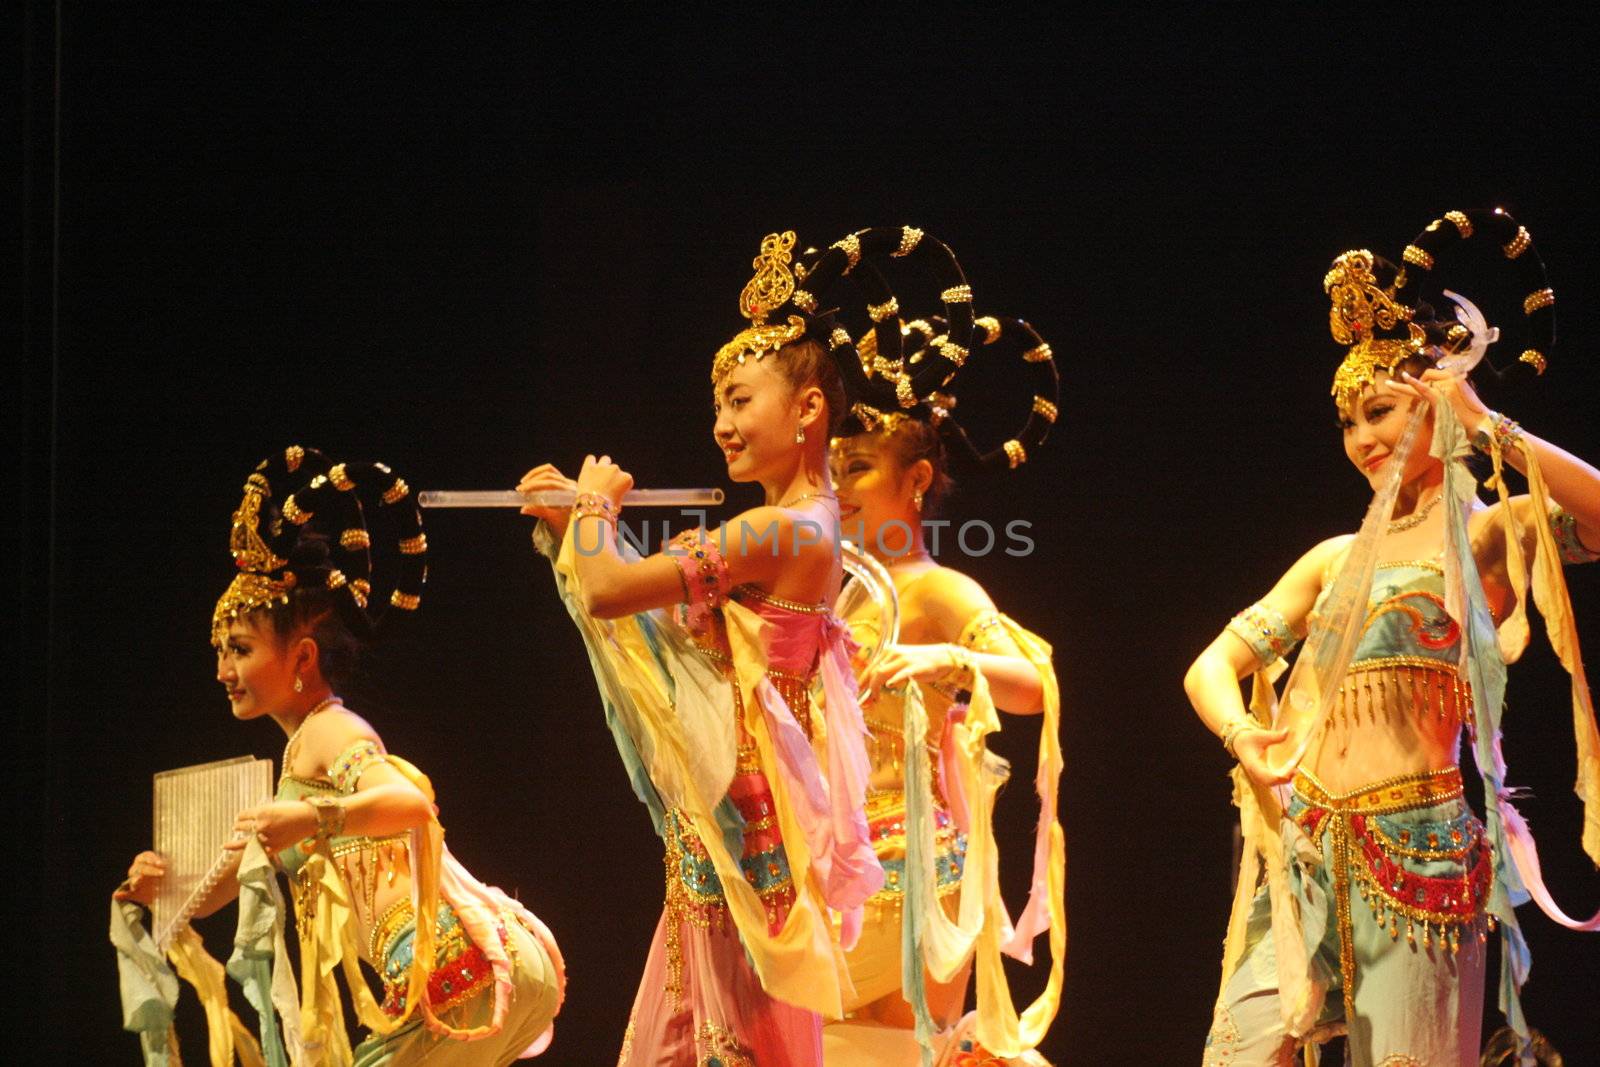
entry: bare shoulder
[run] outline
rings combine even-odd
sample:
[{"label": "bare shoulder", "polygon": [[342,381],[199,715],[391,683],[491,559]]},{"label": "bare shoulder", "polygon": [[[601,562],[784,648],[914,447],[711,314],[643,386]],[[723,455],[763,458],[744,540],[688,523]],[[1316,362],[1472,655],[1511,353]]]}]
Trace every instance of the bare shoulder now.
[{"label": "bare shoulder", "polygon": [[1357,534],[1347,533],[1328,538],[1314,546],[1296,563],[1295,567],[1306,566],[1321,571],[1346,555],[1356,540]]},{"label": "bare shoulder", "polygon": [[719,540],[718,548],[726,555],[731,556],[761,552],[774,553],[788,538],[797,517],[792,510],[769,505],[763,505],[746,510],[734,516],[709,536]]},{"label": "bare shoulder", "polygon": [[938,566],[919,578],[911,591],[913,603],[907,605],[907,610],[914,610],[928,618],[947,639],[954,639],[977,614],[995,610],[994,602],[981,585],[970,576],[949,567]]},{"label": "bare shoulder", "polygon": [[1526,493],[1508,497],[1504,502],[1498,499],[1474,508],[1467,519],[1469,537],[1474,543],[1489,532],[1503,529],[1503,518],[1508,508],[1519,523],[1525,524],[1535,516],[1535,505],[1532,497]]},{"label": "bare shoulder", "polygon": [[336,705],[316,715],[306,722],[301,736],[302,758],[307,762],[314,762],[317,767],[325,768],[350,746],[364,740],[371,740],[382,750],[382,741],[375,729],[362,717],[342,706]]},{"label": "bare shoulder", "polygon": [[[1280,581],[1273,593],[1315,596],[1329,580],[1355,541],[1356,534],[1341,534],[1321,541],[1306,552],[1291,566]],[[1286,605],[1278,605],[1281,611]]]}]

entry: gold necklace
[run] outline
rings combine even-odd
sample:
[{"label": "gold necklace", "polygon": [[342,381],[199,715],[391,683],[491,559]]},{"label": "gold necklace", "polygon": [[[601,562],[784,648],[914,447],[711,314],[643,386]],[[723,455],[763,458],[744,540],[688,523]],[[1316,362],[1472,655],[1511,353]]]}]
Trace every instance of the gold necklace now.
[{"label": "gold necklace", "polygon": [[1431,499],[1422,508],[1403,518],[1390,521],[1387,526],[1387,532],[1394,533],[1413,528],[1425,521],[1443,497],[1443,490]]},{"label": "gold necklace", "polygon": [[280,768],[280,785],[284,778],[288,777],[293,748],[307,722],[314,716],[332,706],[342,704],[341,699],[336,695],[330,695],[309,710],[291,734],[285,746]]},{"label": "gold necklace", "polygon": [[784,508],[789,508],[802,501],[813,498],[821,500],[838,501],[835,495],[819,491],[802,494],[793,498],[789,501],[778,506]]}]

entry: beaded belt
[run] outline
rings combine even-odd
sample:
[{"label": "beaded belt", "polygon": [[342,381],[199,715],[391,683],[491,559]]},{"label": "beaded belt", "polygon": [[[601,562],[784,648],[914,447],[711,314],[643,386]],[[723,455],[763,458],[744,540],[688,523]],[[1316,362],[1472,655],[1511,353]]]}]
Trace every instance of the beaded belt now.
[{"label": "beaded belt", "polygon": [[[898,790],[879,790],[868,797],[867,806],[869,837],[885,873],[885,885],[868,899],[870,904],[899,906],[905,889],[905,794]],[[935,823],[935,891],[941,898],[959,887],[966,856],[966,838],[955,827],[948,811],[936,805],[933,812]]]},{"label": "beaded belt", "polygon": [[[1297,772],[1292,789],[1306,807],[1294,817],[1297,824],[1315,844],[1330,838],[1335,903],[1340,941],[1340,963],[1347,1021],[1352,1018],[1355,963],[1350,893],[1352,879],[1380,925],[1386,926],[1392,939],[1398,940],[1403,917],[1408,944],[1416,946],[1416,926],[1422,926],[1422,946],[1426,951],[1435,943],[1457,953],[1463,928],[1480,920],[1492,877],[1492,856],[1480,822],[1467,811],[1421,828],[1385,824],[1385,817],[1462,799],[1464,791],[1459,767],[1388,778],[1348,793],[1335,794],[1306,771]],[[1424,862],[1452,861],[1462,865],[1461,875],[1433,876],[1413,872],[1401,862],[1404,858]]]},{"label": "beaded belt", "polygon": [[[441,903],[438,911],[435,966],[429,977],[427,992],[428,1003],[435,1012],[441,1012],[465,1002],[489,987],[493,980],[492,966],[483,951],[470,940],[458,917],[448,904]],[[414,912],[410,900],[402,898],[386,910],[374,927],[372,939],[374,961],[380,970],[384,986],[382,1010],[391,1017],[400,1017],[405,1011],[414,946]],[[503,922],[496,927],[502,943],[506,943],[506,931]]]},{"label": "beaded belt", "polygon": [[[665,839],[667,990],[677,1004],[682,988],[681,926],[685,923],[704,929],[727,929],[731,919],[722,883],[698,833],[676,808],[666,811],[662,832]],[[744,847],[738,861],[744,877],[762,900],[770,932],[778,931],[798,898],[771,793],[763,775],[736,776],[734,802],[744,820]]]}]

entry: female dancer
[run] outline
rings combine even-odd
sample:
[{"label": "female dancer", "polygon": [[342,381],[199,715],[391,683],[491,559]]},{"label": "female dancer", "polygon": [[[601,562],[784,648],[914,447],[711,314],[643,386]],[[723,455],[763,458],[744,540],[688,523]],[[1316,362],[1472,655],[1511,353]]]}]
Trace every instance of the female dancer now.
[{"label": "female dancer", "polygon": [[[998,728],[994,707],[1016,714],[1045,714],[1040,753],[1041,833],[1059,834],[1054,799],[1060,768],[1057,690],[1048,646],[1000,613],[982,587],[965,574],[936,562],[925,545],[924,525],[950,489],[944,440],[973,467],[1013,468],[1042,444],[1055,417],[1058,383],[1049,348],[1024,321],[977,318],[981,343],[1016,342],[1033,377],[1033,409],[1021,434],[984,458],[978,456],[950,412],[954,401],[943,391],[907,412],[856,404],[848,434],[833,441],[832,459],[846,534],[885,564],[899,596],[899,639],[861,679],[871,767],[867,810],[873,843],[889,877],[869,902],[861,939],[848,955],[855,997],[845,1005],[852,1021],[824,1029],[829,1065],[888,1061],[891,1035],[863,1026],[872,1023],[901,1033],[899,1057],[916,1056],[910,1036],[925,997],[925,1022],[945,1032],[947,1048],[971,1047],[974,1030],[987,1053],[1002,1047],[1010,1057],[1028,1053],[1044,1035],[1059,1002],[1064,927],[1059,886],[1050,896],[1050,864],[1065,857],[1038,849],[1029,918],[1046,918],[1052,935],[1052,981],[1022,1034],[998,965],[999,936],[983,941],[994,968],[981,985],[978,1016],[958,1031],[978,933],[971,926],[940,966],[956,970],[941,982],[936,972],[902,985],[902,928],[925,929],[927,921],[907,914],[908,760],[919,760],[933,842],[937,919],[994,924],[996,935],[1011,924],[984,863],[965,879],[969,832],[983,836],[982,855],[992,854],[992,827],[963,785],[984,780],[985,731]],[[905,735],[906,684],[915,682],[926,713],[926,729],[912,743]],[[920,353],[943,342],[935,327],[916,319],[904,331]],[[1039,928],[1029,927],[1012,944],[1013,955],[1026,955]],[[875,355],[870,334],[859,347],[869,366]]]},{"label": "female dancer", "polygon": [[[232,525],[231,548],[240,572],[217,604],[212,631],[220,680],[237,719],[273,718],[287,735],[276,801],[239,813],[232,849],[240,856],[257,845],[291,878],[305,985],[298,1019],[284,1019],[294,1063],[352,1063],[334,971],[341,964],[360,1019],[373,1033],[352,1053],[356,1064],[510,1063],[546,1035],[562,998],[564,979],[560,953],[543,925],[512,898],[475,880],[444,850],[430,784],[412,765],[386,751],[375,729],[336,696],[380,613],[372,609],[371,542],[359,497],[397,519],[396,573],[387,603],[403,611],[416,610],[425,573],[426,540],[406,483],[381,464],[331,464],[315,450],[293,447],[265,461],[251,475]],[[166,867],[159,856],[146,852],[136,859],[119,897],[149,905]],[[208,915],[240,895],[237,864],[198,910]],[[373,998],[356,960],[371,965],[384,983],[382,1004]]]},{"label": "female dancer", "polygon": [[[1498,921],[1503,933],[1502,993],[1511,1025],[1527,1040],[1515,990],[1527,958],[1511,906],[1524,887],[1559,921],[1593,930],[1560,914],[1539,883],[1531,841],[1507,798],[1498,734],[1505,665],[1526,643],[1526,556],[1535,557],[1535,593],[1563,661],[1573,674],[1584,795],[1592,829],[1600,801],[1595,728],[1558,561],[1592,560],[1600,540],[1600,472],[1486,408],[1467,381],[1445,362],[1498,336],[1465,301],[1457,323],[1436,322],[1418,296],[1422,282],[1474,237],[1491,239],[1520,282],[1526,325],[1539,339],[1520,358],[1541,368],[1553,333],[1552,296],[1526,231],[1501,212],[1450,212],[1413,240],[1402,271],[1362,250],[1339,256],[1326,279],[1335,339],[1351,346],[1333,382],[1348,459],[1377,488],[1392,462],[1403,463],[1396,506],[1377,543],[1375,579],[1354,601],[1366,617],[1346,673],[1330,679],[1331,712],[1298,739],[1245,712],[1237,680],[1275,665],[1311,627],[1330,626],[1330,590],[1355,538],[1335,537],[1308,551],[1261,600],[1239,615],[1193,664],[1185,681],[1191,702],[1249,778],[1235,774],[1248,843],[1205,1064],[1287,1064],[1296,1045],[1346,1033],[1349,1062],[1358,1065],[1475,1065],[1481,1017],[1486,929]],[[1489,797],[1487,829],[1465,805],[1457,752],[1465,726]],[[1492,454],[1499,501],[1483,505],[1462,459],[1470,439]],[[1503,460],[1528,476],[1530,495],[1510,498],[1501,479]],[[1408,416],[1417,403],[1428,407],[1417,448],[1402,448]],[[1272,785],[1293,782],[1281,825]],[[1257,708],[1271,708],[1271,684],[1257,674]],[[1600,861],[1600,835],[1585,835],[1588,854]],[[1267,882],[1257,891],[1258,861]]]},{"label": "female dancer", "polygon": [[[577,504],[569,514],[537,507],[536,543],[554,560],[559,589],[586,640],[616,744],[667,848],[666,900],[623,1040],[621,1064],[820,1065],[820,1015],[839,1016],[848,985],[825,909],[842,913],[846,944],[854,940],[864,901],[883,884],[862,811],[867,766],[844,629],[829,609],[840,586],[837,507],[826,463],[828,432],[847,409],[846,388],[862,374],[848,335],[817,308],[819,295],[867,256],[917,254],[953,292],[966,289],[949,249],[910,228],[853,233],[806,266],[792,270],[794,233],[768,235],[739,305],[752,324],[719,350],[713,362],[714,437],[733,479],[760,483],[766,501],[714,531],[686,530],[659,554],[641,560],[620,550],[615,523],[631,479],[606,457],[587,459],[575,484],[549,464],[531,470],[520,490],[577,489]],[[810,683],[820,674],[822,698],[814,708]],[[932,369],[947,374],[954,366],[942,357]]]}]

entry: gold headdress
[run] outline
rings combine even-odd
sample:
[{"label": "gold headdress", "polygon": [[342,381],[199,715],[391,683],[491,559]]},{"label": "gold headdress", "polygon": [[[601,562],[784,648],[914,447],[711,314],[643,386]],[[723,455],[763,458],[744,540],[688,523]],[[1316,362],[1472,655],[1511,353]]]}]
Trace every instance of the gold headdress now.
[{"label": "gold headdress", "polygon": [[1350,346],[1334,378],[1332,392],[1342,408],[1352,403],[1380,371],[1391,372],[1405,359],[1433,348],[1453,354],[1475,343],[1489,345],[1495,335],[1474,338],[1472,329],[1484,329],[1480,320],[1471,329],[1465,321],[1434,321],[1432,309],[1421,299],[1425,281],[1429,292],[1442,291],[1449,283],[1435,274],[1450,270],[1459,247],[1468,242],[1498,250],[1491,259],[1505,265],[1501,272],[1522,300],[1522,327],[1527,343],[1517,358],[1542,374],[1554,336],[1553,294],[1526,229],[1502,209],[1452,211],[1433,221],[1405,247],[1400,268],[1364,249],[1348,251],[1337,258],[1323,280],[1324,289],[1331,301],[1330,331],[1337,342]]},{"label": "gold headdress", "polygon": [[[927,404],[965,361],[973,337],[972,291],[949,247],[912,226],[868,228],[851,233],[820,251],[808,250],[794,263],[794,231],[767,234],[753,263],[756,273],[740,295],[740,310],[751,324],[717,351],[711,377],[716,383],[738,366],[809,336],[824,346],[838,369],[848,400],[874,412],[911,411]],[[924,352],[921,361],[904,361],[899,303],[875,262],[906,257],[928,273],[938,287],[948,326],[940,344]],[[873,325],[869,350],[863,356],[833,309],[823,309],[822,303],[847,276],[853,282],[857,301],[845,301],[852,313],[863,312]],[[789,312],[783,324],[769,323],[767,318]]]},{"label": "gold headdress", "polygon": [[[1377,370],[1391,371],[1402,361],[1420,351],[1427,339],[1422,328],[1411,321],[1416,311],[1399,300],[1396,294],[1407,286],[1406,272],[1376,258],[1369,250],[1356,249],[1338,256],[1325,276],[1323,286],[1331,302],[1329,325],[1335,340],[1350,347],[1334,378],[1332,390],[1342,407],[1348,405],[1374,380]],[[1377,273],[1380,269],[1391,276],[1387,285],[1381,284]]]},{"label": "gold headdress", "polygon": [[739,305],[741,314],[752,323],[719,349],[713,360],[712,381],[718,382],[749,358],[758,360],[803,336],[805,331],[803,320],[797,315],[790,315],[784,325],[766,324],[767,316],[796,296],[795,279],[790,267],[796,236],[793,230],[766,235],[761,242],[760,251],[751,264],[757,271],[740,294]]},{"label": "gold headdress", "polygon": [[[277,602],[286,602],[289,592],[296,584],[295,574],[286,571],[287,561],[273,553],[263,536],[260,528],[263,505],[272,495],[265,473],[258,469],[247,478],[242,501],[233,514],[230,533],[230,551],[239,572],[215,605],[211,627],[213,644],[220,644],[231,624],[240,617]],[[304,456],[302,449],[295,463],[297,469]],[[281,531],[282,521],[280,517],[276,522]]]}]

